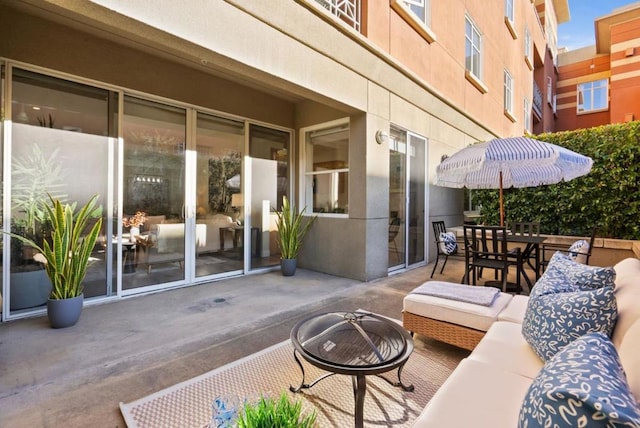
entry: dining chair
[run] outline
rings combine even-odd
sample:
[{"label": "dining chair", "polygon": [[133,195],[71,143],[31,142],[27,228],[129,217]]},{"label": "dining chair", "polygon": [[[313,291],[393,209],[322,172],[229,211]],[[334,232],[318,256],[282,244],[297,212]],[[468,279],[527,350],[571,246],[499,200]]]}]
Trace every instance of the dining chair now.
[{"label": "dining chair", "polygon": [[458,258],[462,259],[464,255],[459,249],[455,234],[447,231],[444,221],[433,221],[432,224],[434,235],[434,239],[436,247],[436,259],[430,278],[432,278],[436,270],[440,257],[444,257],[444,262],[441,268],[440,274],[442,274],[449,258],[450,257]]},{"label": "dining chair", "polygon": [[593,251],[596,232],[597,232],[597,226],[592,228],[591,236],[589,237],[589,241],[585,242],[585,239],[578,240],[569,245],[557,244],[549,243],[551,244],[543,244],[542,249],[542,257],[541,266],[543,271],[545,270],[551,258],[556,251],[563,252],[567,254],[574,255],[569,253],[574,253],[572,247],[580,247],[575,249],[575,259],[581,263],[589,265],[589,259]]},{"label": "dining chair", "polygon": [[400,230],[401,222],[400,218],[394,216],[389,223],[389,251],[391,251],[393,246],[393,250],[397,258],[399,259],[399,252],[396,241],[396,238]]},{"label": "dining chair", "polygon": [[507,231],[506,227],[496,226],[477,226],[464,224],[464,230],[465,252],[465,283],[475,285],[479,276],[480,271],[486,269],[494,270],[496,274],[500,273],[500,284],[503,291],[507,291],[509,267],[515,266],[517,270],[516,275],[516,291],[521,292],[520,276],[520,272],[523,266],[522,254],[518,248],[510,255],[507,244]]}]

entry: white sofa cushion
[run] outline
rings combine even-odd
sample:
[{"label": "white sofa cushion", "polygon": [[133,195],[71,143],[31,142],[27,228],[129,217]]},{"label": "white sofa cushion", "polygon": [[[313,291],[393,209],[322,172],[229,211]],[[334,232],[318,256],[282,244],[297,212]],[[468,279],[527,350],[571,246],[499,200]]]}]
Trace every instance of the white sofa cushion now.
[{"label": "white sofa cushion", "polygon": [[417,315],[463,326],[482,331],[486,331],[497,318],[499,313],[505,308],[513,296],[506,293],[500,293],[491,306],[485,306],[425,295],[417,294],[408,294],[403,301],[403,310]]},{"label": "white sofa cushion", "polygon": [[458,366],[432,398],[421,414],[414,423],[413,427],[431,427],[464,428],[480,426],[491,427],[516,427],[520,408],[526,393],[531,383],[531,379],[505,371],[493,364],[487,364],[466,357]]},{"label": "white sofa cushion", "polygon": [[506,321],[514,323],[522,324],[526,311],[528,303],[529,297],[521,295],[514,295],[513,297],[503,311],[499,313],[498,317],[498,321]]},{"label": "white sofa cushion", "polygon": [[620,347],[623,338],[626,334],[628,329],[640,318],[640,259],[629,258],[617,263],[614,267],[616,274],[615,289],[614,291],[618,306],[618,319],[612,336],[612,340],[617,349]]},{"label": "white sofa cushion", "polygon": [[521,334],[521,325],[516,323],[504,321],[496,321],[489,329],[483,338],[471,353],[469,358],[492,365],[506,371],[533,379],[538,373],[543,366],[543,362],[536,354]]},{"label": "white sofa cushion", "polygon": [[637,320],[627,331],[618,350],[620,361],[625,370],[630,390],[638,400],[640,403],[640,320]]}]

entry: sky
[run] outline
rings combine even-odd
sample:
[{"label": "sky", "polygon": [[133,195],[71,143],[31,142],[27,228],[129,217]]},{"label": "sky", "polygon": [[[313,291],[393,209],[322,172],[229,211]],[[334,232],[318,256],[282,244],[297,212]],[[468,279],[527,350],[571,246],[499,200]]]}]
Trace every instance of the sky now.
[{"label": "sky", "polygon": [[569,22],[563,23],[558,26],[558,47],[566,47],[570,50],[587,46],[595,45],[595,33],[594,20],[599,17],[610,14],[614,9],[631,4],[636,3],[638,0],[568,0],[569,6],[570,18]]}]

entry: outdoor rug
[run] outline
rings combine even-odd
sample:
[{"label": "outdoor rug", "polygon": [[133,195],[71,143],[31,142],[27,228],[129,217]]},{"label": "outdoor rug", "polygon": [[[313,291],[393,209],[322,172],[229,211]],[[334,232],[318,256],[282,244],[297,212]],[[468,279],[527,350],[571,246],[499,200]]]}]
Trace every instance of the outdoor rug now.
[{"label": "outdoor rug", "polygon": [[[129,428],[164,427],[207,427],[211,417],[213,399],[219,396],[254,397],[264,394],[276,398],[285,390],[295,400],[301,400],[304,414],[316,409],[318,426],[323,427],[346,427],[354,425],[354,397],[351,377],[343,375],[330,376],[315,385],[296,394],[289,392],[289,385],[298,386],[301,380],[301,371],[293,357],[293,347],[288,340],[189,380],[129,403],[120,403],[120,409]],[[364,411],[364,425],[370,427],[401,427],[410,426],[439,387],[452,371],[451,363],[444,365],[421,354],[418,344],[403,369],[402,378],[404,384],[414,384],[414,392],[406,392],[375,376],[366,376],[367,388]],[[305,372],[305,382],[310,383],[325,372],[303,361]],[[383,374],[390,380],[397,381],[397,370]]]}]

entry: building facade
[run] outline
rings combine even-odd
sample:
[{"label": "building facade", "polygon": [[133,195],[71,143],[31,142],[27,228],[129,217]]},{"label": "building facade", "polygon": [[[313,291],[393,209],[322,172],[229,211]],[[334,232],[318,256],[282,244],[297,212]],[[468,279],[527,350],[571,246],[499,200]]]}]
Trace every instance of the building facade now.
[{"label": "building facade", "polygon": [[[285,195],[318,219],[307,236],[298,261],[300,267],[361,280],[370,280],[427,263],[434,252],[430,221],[443,220],[452,225],[463,223],[463,191],[430,186],[440,158],[476,141],[550,130],[554,121],[552,95],[555,79],[557,24],[569,18],[567,0],[449,0],[400,0],[380,1],[352,0],[214,0],[191,2],[99,0],[81,2],[61,0],[0,1],[0,58],[2,62],[3,230],[36,236],[43,231],[32,202],[49,193],[80,204],[97,192],[103,207],[104,229],[85,283],[85,304],[171,288],[277,269],[279,262],[274,211]],[[32,255],[5,234],[3,245],[3,320],[42,313],[42,287],[19,286],[21,275],[42,273]],[[129,227],[137,211],[146,214],[138,229]]]},{"label": "building facade", "polygon": [[615,10],[595,20],[596,45],[559,53],[557,92],[557,121],[555,127],[557,131],[592,127],[606,124],[627,122],[640,119],[640,3],[635,3]]}]

